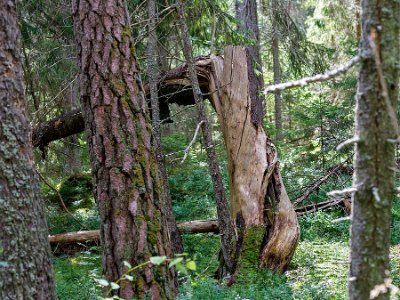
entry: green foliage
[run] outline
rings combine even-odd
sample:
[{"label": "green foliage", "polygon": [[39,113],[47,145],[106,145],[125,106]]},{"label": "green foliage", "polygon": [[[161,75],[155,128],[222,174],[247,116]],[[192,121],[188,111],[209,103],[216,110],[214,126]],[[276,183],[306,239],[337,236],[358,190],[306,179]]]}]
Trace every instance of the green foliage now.
[{"label": "green foliage", "polygon": [[80,173],[72,175],[62,182],[60,186],[59,191],[64,201],[65,205],[69,208],[75,208],[73,209],[82,208],[92,208],[94,204],[92,178],[91,174],[85,173]]},{"label": "green foliage", "polygon": [[350,231],[349,227],[350,223],[349,221],[332,222],[336,219],[343,217],[343,211],[340,209],[332,209],[327,212],[318,212],[306,215],[299,218],[299,222],[301,227],[301,241],[314,241],[330,243],[329,242],[347,241],[350,235]]},{"label": "green foliage", "polygon": [[95,283],[89,278],[89,274],[99,276],[101,272],[100,270],[101,262],[101,252],[99,248],[94,248],[89,252],[83,252],[71,257],[59,257],[54,260],[55,277],[56,281],[57,293],[60,300],[80,300],[84,299],[93,300],[97,299],[97,289]]},{"label": "green foliage", "polygon": [[[55,234],[67,232],[72,232],[82,230],[81,225],[76,222],[71,216],[58,208],[54,207],[48,207],[47,212],[47,221],[49,228],[49,234]],[[73,212],[73,216],[83,224],[87,229],[91,230],[100,229],[100,220],[97,209],[93,209],[91,210],[77,210]]]}]

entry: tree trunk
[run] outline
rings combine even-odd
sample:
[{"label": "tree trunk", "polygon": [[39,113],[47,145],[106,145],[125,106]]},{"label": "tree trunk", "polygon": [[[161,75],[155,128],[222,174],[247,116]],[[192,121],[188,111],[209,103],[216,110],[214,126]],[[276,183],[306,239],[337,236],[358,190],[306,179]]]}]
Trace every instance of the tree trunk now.
[{"label": "tree trunk", "polygon": [[[63,233],[49,236],[49,240],[51,244],[63,244],[93,241],[99,240],[100,236],[100,230],[91,230],[89,231],[83,231]],[[205,233],[219,233],[218,224],[216,220],[194,220],[196,221],[182,222],[177,224],[178,229],[182,233],[190,234]]]},{"label": "tree trunk", "polygon": [[[272,7],[272,46],[273,66],[274,80],[274,84],[278,84],[281,83],[280,55],[279,44],[279,31],[277,23],[277,19],[279,16],[279,5],[278,0],[271,0],[272,2],[271,9]],[[283,137],[282,128],[282,105],[281,94],[279,91],[274,94],[275,102],[275,123],[276,133],[275,138],[277,142],[281,141]]]},{"label": "tree trunk", "polygon": [[54,286],[49,243],[47,238],[48,232],[44,211],[44,205],[39,193],[38,179],[34,169],[30,136],[30,128],[26,117],[23,80],[23,75],[20,50],[20,31],[18,26],[16,10],[16,1],[0,1],[0,162],[0,229],[0,299],[57,299]]},{"label": "tree trunk", "polygon": [[256,115],[258,111],[253,111],[254,101],[261,101],[256,95],[256,84],[254,80],[255,75],[252,68],[250,51],[243,47],[227,47],[223,58],[212,56],[212,68],[210,82],[210,89],[211,99],[217,112],[227,149],[230,180],[230,193],[231,215],[235,223],[239,235],[237,247],[239,251],[237,272],[241,272],[244,268],[262,265],[281,273],[287,269],[297,244],[299,236],[299,227],[295,211],[287,195],[279,170],[279,164],[275,147],[267,137],[261,124],[255,122],[260,116]]},{"label": "tree trunk", "polygon": [[[357,189],[353,196],[353,210],[351,234],[351,260],[349,284],[349,295],[351,300],[370,299],[371,292],[378,285],[384,284],[385,279],[389,277],[389,257],[391,214],[391,208],[394,197],[394,174],[395,164],[394,159],[395,149],[394,144],[387,141],[396,137],[396,131],[393,125],[397,106],[399,66],[399,49],[400,5],[398,1],[391,1],[363,0],[362,5],[362,34],[359,52],[361,59],[361,68],[359,72],[356,111],[356,125],[355,134],[358,139],[355,148],[353,188]],[[390,299],[390,292],[382,293],[374,299]],[[390,117],[392,111],[394,118]]]},{"label": "tree trunk", "polygon": [[187,64],[188,73],[192,87],[194,98],[198,112],[198,123],[202,122],[202,130],[203,142],[206,149],[210,173],[212,179],[217,207],[218,223],[221,234],[221,247],[223,262],[220,272],[220,277],[232,275],[235,269],[236,235],[230,215],[224,188],[218,160],[213,143],[210,129],[203,102],[203,98],[196,71],[196,67],[193,59],[191,39],[187,24],[182,0],[177,0],[178,5],[177,9],[179,17],[179,21],[184,49],[183,49]]},{"label": "tree trunk", "polygon": [[[67,174],[72,175],[79,173],[81,169],[81,153],[79,143],[79,139],[77,135],[73,135],[68,137],[64,140],[65,158],[65,169]],[[80,108],[79,99],[78,83],[74,82],[65,90],[64,105],[64,111],[69,112]]]},{"label": "tree trunk", "polygon": [[148,0],[148,50],[148,71],[150,91],[151,108],[153,131],[153,142],[154,146],[164,193],[163,198],[165,202],[163,206],[164,212],[166,216],[174,253],[183,253],[183,244],[176,222],[173,212],[172,203],[168,181],[168,176],[165,164],[162,146],[161,145],[160,113],[158,95],[158,89],[159,71],[157,61],[157,33],[156,0]]},{"label": "tree trunk", "polygon": [[[264,86],[264,82],[262,70],[262,62],[260,52],[260,47],[259,32],[258,23],[257,4],[257,0],[235,0],[235,5],[236,17],[238,20],[238,31],[242,33],[245,37],[253,41],[254,45],[247,45],[250,43],[244,43],[244,45],[248,47],[251,60],[251,66],[255,65],[256,75],[255,77],[256,81],[255,97],[262,99],[261,91]],[[263,105],[262,101],[257,101],[252,105],[257,105],[251,109],[258,115],[263,116]],[[258,124],[259,120],[253,120]]]},{"label": "tree trunk", "polygon": [[[92,172],[95,178],[95,197],[97,201],[101,220],[101,238],[103,249],[103,272],[107,280],[117,281],[128,269],[122,261],[127,261],[133,266],[143,263],[153,256],[164,255],[168,257],[172,256],[171,246],[165,216],[161,207],[164,202],[158,167],[151,142],[151,127],[139,73],[126,9],[124,1],[88,0],[73,0],[73,15],[76,38],[79,46],[81,103],[90,153]],[[128,300],[134,297],[142,299],[149,295],[153,299],[172,299],[176,293],[176,273],[163,264],[161,267],[148,266],[135,272],[135,282],[122,281],[119,289],[112,293]]]}]

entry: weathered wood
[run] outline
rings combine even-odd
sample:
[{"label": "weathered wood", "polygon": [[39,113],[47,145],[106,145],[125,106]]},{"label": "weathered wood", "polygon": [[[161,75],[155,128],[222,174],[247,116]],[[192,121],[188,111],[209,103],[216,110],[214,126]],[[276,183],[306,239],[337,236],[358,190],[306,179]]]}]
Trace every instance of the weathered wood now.
[{"label": "weathered wood", "polygon": [[[85,231],[71,232],[53,235],[49,235],[49,242],[52,244],[63,244],[84,242],[93,241],[98,241],[100,238],[100,230],[91,230],[89,231]],[[196,220],[194,221],[184,222],[178,223],[178,228],[181,233],[193,234],[200,233],[219,233],[217,220]]]},{"label": "weathered wood", "polygon": [[228,162],[231,213],[238,229],[241,241],[239,257],[239,266],[242,258],[246,260],[248,251],[260,251],[260,253],[251,257],[260,257],[260,261],[251,261],[250,264],[263,265],[279,272],[285,271],[289,264],[297,244],[299,236],[299,227],[295,211],[287,195],[280,173],[276,150],[274,146],[265,134],[262,123],[257,121],[261,116],[257,115],[260,111],[252,108],[257,107],[253,102],[258,101],[255,78],[249,53],[245,47],[227,47],[223,58],[213,56],[210,80],[210,94],[220,122],[227,150]]}]

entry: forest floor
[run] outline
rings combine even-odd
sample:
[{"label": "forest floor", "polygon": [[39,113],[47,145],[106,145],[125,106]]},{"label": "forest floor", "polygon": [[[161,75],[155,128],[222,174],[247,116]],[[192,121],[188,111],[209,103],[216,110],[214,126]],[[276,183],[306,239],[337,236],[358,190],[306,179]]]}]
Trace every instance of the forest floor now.
[{"label": "forest floor", "polygon": [[[216,235],[210,234],[184,235],[185,249],[197,264],[197,271],[189,275],[181,277],[179,299],[219,299],[249,300],[258,299],[347,299],[347,284],[349,261],[349,221],[335,223],[331,222],[342,215],[341,211],[333,209],[330,211],[320,212],[300,217],[301,233],[301,239],[289,270],[283,276],[275,275],[267,270],[257,270],[242,277],[239,282],[229,287],[213,279],[213,274],[217,267],[218,263],[219,241]],[[101,251],[99,247],[92,247],[87,251],[78,253],[71,256],[66,255],[55,258],[54,263],[58,294],[60,300],[89,299],[96,299],[100,292],[93,278],[99,278],[101,271]],[[391,260],[393,283],[399,287],[400,284],[400,204],[397,200],[393,209]]]}]

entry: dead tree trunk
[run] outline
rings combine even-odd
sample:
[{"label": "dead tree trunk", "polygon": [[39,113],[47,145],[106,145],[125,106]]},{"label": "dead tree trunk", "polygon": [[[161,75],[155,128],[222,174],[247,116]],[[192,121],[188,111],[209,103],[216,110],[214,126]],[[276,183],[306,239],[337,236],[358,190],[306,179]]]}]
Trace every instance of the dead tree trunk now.
[{"label": "dead tree trunk", "polygon": [[256,95],[256,86],[255,75],[252,69],[251,58],[248,48],[240,47],[226,47],[223,59],[219,57],[212,57],[210,85],[211,98],[218,115],[227,149],[230,180],[230,193],[231,215],[236,225],[238,236],[238,248],[240,252],[238,259],[238,271],[247,266],[262,265],[281,273],[287,269],[297,244],[299,236],[299,227],[295,211],[287,195],[279,170],[279,163],[275,147],[267,137],[261,124],[254,122],[261,116],[257,116],[258,110],[252,110],[258,105],[252,102],[259,101]]},{"label": "dead tree trunk", "polygon": [[389,252],[390,242],[391,208],[394,196],[395,145],[389,140],[399,138],[399,132],[396,117],[398,95],[400,46],[399,36],[400,18],[400,3],[396,1],[382,0],[363,0],[362,5],[362,34],[359,52],[361,59],[361,68],[359,73],[356,109],[355,150],[353,187],[356,191],[353,196],[353,203],[351,237],[351,260],[349,284],[349,296],[351,300],[369,299],[375,289],[375,299],[390,299],[389,291],[378,293],[379,289],[378,285],[384,285],[386,280],[389,276]]},{"label": "dead tree trunk", "polygon": [[[162,208],[163,202],[161,198],[163,194],[156,160],[151,142],[151,127],[137,64],[126,8],[125,1],[107,0],[73,0],[73,13],[74,27],[79,50],[81,102],[90,154],[92,170],[95,180],[95,197],[98,205],[101,222],[101,237],[103,249],[103,273],[108,280],[116,282],[129,268],[122,262],[127,261],[133,266],[148,261],[150,257],[159,255],[172,256],[171,246],[165,217]],[[118,290],[112,292],[125,299],[150,297],[152,299],[172,299],[176,293],[176,273],[165,265],[157,267],[149,265],[134,272],[135,282],[122,281]]]},{"label": "dead tree trunk", "polygon": [[202,133],[204,145],[206,149],[208,161],[216,199],[217,207],[218,223],[221,234],[221,246],[223,262],[223,266],[221,269],[221,277],[229,276],[235,271],[235,253],[236,235],[230,215],[224,188],[218,160],[213,143],[210,129],[204,106],[202,93],[197,75],[195,63],[192,54],[192,48],[191,39],[186,20],[184,9],[184,5],[182,0],[177,0],[178,5],[177,9],[179,17],[179,21],[182,37],[184,47],[183,51],[187,62],[188,74],[192,87],[194,98],[198,112],[198,122],[202,124]]},{"label": "dead tree trunk", "polygon": [[153,142],[154,146],[162,183],[164,195],[163,194],[164,203],[163,208],[166,216],[173,249],[175,253],[183,253],[183,243],[176,222],[173,212],[171,195],[169,190],[168,177],[164,159],[163,150],[161,144],[160,112],[158,94],[158,88],[159,72],[157,60],[157,33],[156,0],[148,0],[148,44],[147,48],[148,54],[148,71],[150,92],[151,108],[153,132]]},{"label": "dead tree trunk", "polygon": [[32,148],[30,141],[30,128],[26,115],[26,107],[20,49],[20,30],[18,25],[16,9],[16,1],[0,1],[0,217],[0,299],[57,299],[53,277],[50,247],[47,239],[48,231],[44,210],[44,205],[40,195],[37,176],[33,165]]},{"label": "dead tree trunk", "polygon": [[[260,51],[260,41],[259,37],[257,0],[235,0],[235,7],[236,17],[238,20],[238,31],[243,34],[247,38],[252,40],[253,44],[249,45],[250,43],[245,44],[242,46],[247,46],[251,59],[251,66],[255,65],[255,69],[257,70],[257,74],[255,75],[256,83],[256,97],[265,98],[261,96],[261,91],[264,86],[263,72],[262,67],[262,63]],[[256,101],[260,103],[258,109],[262,110],[256,113],[263,116],[263,105],[262,101]]]},{"label": "dead tree trunk", "polygon": [[[278,0],[271,0],[272,18],[272,48],[273,66],[274,80],[274,84],[280,84],[281,82],[280,54],[279,45],[279,30],[277,22],[277,18],[279,17],[279,5],[280,5]],[[274,94],[275,102],[275,123],[276,133],[275,138],[277,142],[281,141],[283,137],[282,128],[282,99],[281,94],[279,91]]]}]

